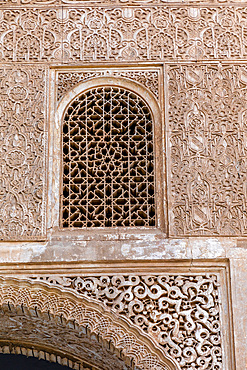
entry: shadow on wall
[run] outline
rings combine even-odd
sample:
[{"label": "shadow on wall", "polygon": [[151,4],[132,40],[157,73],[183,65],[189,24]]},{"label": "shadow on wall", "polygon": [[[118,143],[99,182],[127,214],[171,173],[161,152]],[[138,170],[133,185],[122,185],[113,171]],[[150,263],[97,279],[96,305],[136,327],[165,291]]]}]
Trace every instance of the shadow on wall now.
[{"label": "shadow on wall", "polygon": [[69,367],[60,365],[55,363],[51,363],[47,361],[38,359],[33,357],[27,357],[23,355],[22,355],[0,354],[0,370],[35,370],[71,370]]}]

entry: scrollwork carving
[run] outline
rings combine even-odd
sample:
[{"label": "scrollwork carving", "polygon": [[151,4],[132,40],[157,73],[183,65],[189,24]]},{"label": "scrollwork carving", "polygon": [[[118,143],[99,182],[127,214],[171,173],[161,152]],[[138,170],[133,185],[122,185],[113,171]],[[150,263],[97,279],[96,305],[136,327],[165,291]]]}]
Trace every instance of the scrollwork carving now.
[{"label": "scrollwork carving", "polygon": [[170,275],[144,276],[128,275],[73,277],[58,277],[52,276],[39,279],[54,285],[62,286],[76,291],[82,295],[103,303],[105,307],[125,317],[148,334],[165,349],[166,353],[178,361],[181,369],[222,369],[221,332],[220,316],[219,287],[218,279],[216,274],[198,275]]},{"label": "scrollwork carving", "polygon": [[[79,295],[75,292],[62,289],[59,287],[55,287],[43,282],[33,281],[29,279],[20,279],[0,278],[0,319],[3,323],[1,333],[6,341],[11,339],[16,340],[16,333],[11,329],[13,326],[7,318],[10,314],[23,323],[16,328],[23,336],[22,326],[28,334],[27,340],[31,340],[34,336],[35,342],[40,340],[41,344],[47,343],[48,347],[51,346],[61,351],[61,346],[57,340],[57,335],[54,335],[54,329],[61,330],[63,328],[65,339],[76,355],[80,358],[80,352],[82,349],[79,345],[81,338],[83,341],[84,336],[92,337],[92,343],[101,341],[112,344],[121,359],[121,352],[129,362],[129,366],[123,368],[131,368],[134,366],[139,370],[174,370],[178,368],[175,362],[160,349],[155,347],[154,343],[148,335],[144,336],[139,329],[132,326],[128,322],[109,310],[105,310],[102,303],[93,301],[88,297]],[[73,329],[77,328],[77,338],[71,339],[69,326],[73,332]],[[30,329],[30,321],[37,329],[40,325],[40,331],[33,333]],[[111,370],[115,368],[110,362],[105,368]],[[4,314],[6,315],[5,324],[3,320]],[[43,320],[44,330],[42,327],[42,319]],[[90,345],[90,340],[86,345]],[[49,343],[46,342],[49,337]],[[61,343],[62,337],[59,340]]]}]

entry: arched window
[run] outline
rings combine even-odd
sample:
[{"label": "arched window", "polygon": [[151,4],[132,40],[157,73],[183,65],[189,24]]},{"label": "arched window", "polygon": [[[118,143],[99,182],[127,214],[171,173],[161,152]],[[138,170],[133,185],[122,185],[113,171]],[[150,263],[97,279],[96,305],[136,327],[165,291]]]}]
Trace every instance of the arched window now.
[{"label": "arched window", "polygon": [[63,162],[61,216],[61,227],[66,228],[105,227],[134,227],[138,226],[151,227],[156,225],[154,170],[153,120],[151,110],[142,97],[125,88],[109,86],[94,87],[80,94],[70,102],[65,111],[63,118]]}]

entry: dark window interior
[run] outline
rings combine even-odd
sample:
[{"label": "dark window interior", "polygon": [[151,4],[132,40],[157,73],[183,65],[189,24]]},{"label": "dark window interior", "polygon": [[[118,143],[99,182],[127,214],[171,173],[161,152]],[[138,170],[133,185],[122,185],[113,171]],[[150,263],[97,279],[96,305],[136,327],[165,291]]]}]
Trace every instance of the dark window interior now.
[{"label": "dark window interior", "polygon": [[52,363],[44,360],[40,360],[36,358],[32,357],[27,357],[23,355],[1,354],[0,355],[0,370],[67,370],[71,370],[69,367],[60,365],[56,363]]}]

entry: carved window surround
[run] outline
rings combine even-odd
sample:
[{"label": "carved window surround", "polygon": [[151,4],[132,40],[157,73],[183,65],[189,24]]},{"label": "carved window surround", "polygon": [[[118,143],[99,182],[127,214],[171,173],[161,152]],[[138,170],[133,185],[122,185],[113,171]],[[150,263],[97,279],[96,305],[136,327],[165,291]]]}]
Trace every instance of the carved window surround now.
[{"label": "carved window surround", "polygon": [[83,234],[89,238],[94,238],[95,232],[105,238],[105,234],[122,235],[126,235],[130,232],[155,235],[158,234],[165,236],[167,225],[165,213],[166,202],[164,193],[165,173],[165,156],[163,153],[165,145],[164,140],[165,136],[163,130],[164,126],[162,113],[164,100],[163,95],[163,75],[161,66],[135,66],[127,67],[126,65],[110,66],[103,66],[72,68],[50,68],[50,75],[49,140],[49,147],[50,159],[49,164],[48,205],[48,228],[51,234],[55,237],[64,235],[68,236],[68,230],[61,229],[59,224],[60,210],[61,178],[62,170],[61,166],[62,162],[61,146],[62,124],[62,118],[68,104],[78,95],[82,92],[94,87],[107,86],[113,86],[125,88],[136,93],[146,101],[150,108],[153,116],[154,132],[155,172],[156,211],[157,215],[157,220],[156,227],[150,228],[145,227],[87,228],[75,229],[69,230],[69,237],[78,238]]},{"label": "carved window surround", "polygon": [[[76,327],[77,321],[85,326],[85,315],[92,309],[100,308],[103,320],[110,319],[110,312],[121,321],[116,325],[122,325],[123,321],[146,336],[145,346],[151,345],[150,350],[152,355],[142,369],[151,369],[160,354],[164,352],[164,359],[173,359],[176,368],[170,366],[168,361],[167,368],[184,370],[190,368],[195,370],[204,369],[215,369],[234,370],[233,362],[234,358],[232,343],[231,302],[229,286],[229,267],[227,261],[181,262],[161,262],[157,261],[147,262],[139,262],[93,263],[88,264],[82,263],[47,264],[17,265],[11,264],[0,265],[0,304],[1,312],[6,312],[6,321],[10,317],[17,315],[20,309],[14,307],[22,307],[22,315],[30,311],[29,320],[31,325],[33,315],[37,326],[40,319],[45,320],[48,309],[50,318],[61,317],[61,322],[68,320]],[[104,338],[105,328],[101,325],[99,330],[99,322],[94,328],[92,319],[90,326],[91,334]],[[143,364],[146,348],[143,355],[136,353],[135,341],[131,343],[133,360]],[[84,304],[89,305],[84,313],[80,315],[80,308],[75,309],[75,305],[81,305],[83,311]],[[127,328],[130,344],[134,338]],[[116,347],[121,353],[121,340]],[[11,341],[11,333],[6,336],[7,331],[4,336]],[[42,334],[36,336],[43,343]],[[111,335],[109,331],[107,340],[111,340]],[[68,356],[60,352],[59,356]],[[50,331],[52,323],[49,318]],[[18,347],[18,342],[13,344]],[[8,345],[8,339],[4,345]],[[128,357],[128,351],[124,354]],[[158,369],[166,369],[162,366]],[[72,293],[73,299],[69,298]]]}]

